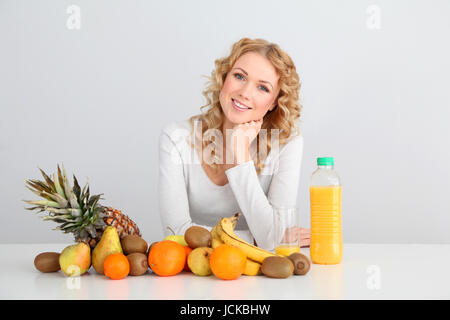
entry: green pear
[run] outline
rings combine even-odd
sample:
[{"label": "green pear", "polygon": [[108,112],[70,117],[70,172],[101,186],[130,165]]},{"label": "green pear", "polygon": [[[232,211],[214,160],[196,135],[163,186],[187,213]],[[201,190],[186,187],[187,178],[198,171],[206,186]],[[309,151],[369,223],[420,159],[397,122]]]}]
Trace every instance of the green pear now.
[{"label": "green pear", "polygon": [[83,274],[90,268],[91,264],[91,257],[90,246],[82,242],[68,246],[61,253],[59,257],[59,261],[60,267],[64,274],[68,276],[78,276]]},{"label": "green pear", "polygon": [[115,227],[109,226],[104,230],[101,238],[99,242],[94,249],[92,255],[92,264],[97,273],[104,274],[104,262],[107,257],[111,254],[116,253],[123,253],[119,236],[117,231]]},{"label": "green pear", "polygon": [[175,233],[170,227],[166,227],[172,232],[172,235],[169,235],[164,238],[164,240],[170,240],[178,243],[184,246],[188,246],[187,242],[185,240],[184,235],[175,235]]}]

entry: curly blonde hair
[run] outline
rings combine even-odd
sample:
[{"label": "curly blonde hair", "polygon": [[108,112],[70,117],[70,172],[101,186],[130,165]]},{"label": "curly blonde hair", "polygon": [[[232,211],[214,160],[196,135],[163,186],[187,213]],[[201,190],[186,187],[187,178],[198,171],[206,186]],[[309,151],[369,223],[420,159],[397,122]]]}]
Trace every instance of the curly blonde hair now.
[{"label": "curly blonde hair", "polygon": [[[193,133],[194,127],[194,121],[201,121],[202,125],[201,137],[209,129],[216,129],[221,130],[224,116],[219,99],[219,95],[227,75],[232,68],[235,62],[244,54],[250,52],[256,52],[267,58],[275,68],[279,77],[279,83],[280,91],[276,99],[277,105],[272,111],[268,111],[264,117],[261,129],[266,129],[267,135],[267,147],[267,155],[271,149],[271,129],[279,129],[279,146],[285,144],[290,136],[293,128],[299,133],[299,130],[295,123],[300,116],[302,107],[299,101],[299,92],[301,86],[295,65],[289,55],[282,50],[277,44],[269,42],[263,39],[257,39],[243,38],[232,46],[231,52],[229,56],[215,60],[216,69],[212,73],[207,86],[203,94],[208,102],[200,108],[203,113],[190,117],[189,120]],[[259,152],[256,152],[256,156],[252,156],[258,176],[264,167],[264,159],[260,159]],[[205,149],[209,144],[214,142],[202,139],[202,145]],[[209,165],[216,170],[218,165],[214,161]],[[258,133],[257,140],[257,150],[259,150],[259,140],[260,136]],[[194,147],[192,141],[190,146]],[[204,107],[208,110],[203,111]]]}]

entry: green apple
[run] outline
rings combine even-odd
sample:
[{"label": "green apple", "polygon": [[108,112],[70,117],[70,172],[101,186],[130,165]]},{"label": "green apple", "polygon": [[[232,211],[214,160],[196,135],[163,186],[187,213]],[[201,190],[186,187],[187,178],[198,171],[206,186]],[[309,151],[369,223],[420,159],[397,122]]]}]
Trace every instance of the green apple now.
[{"label": "green apple", "polygon": [[184,235],[175,235],[174,231],[169,227],[167,227],[173,234],[165,237],[164,240],[168,240],[176,242],[184,246],[188,246],[187,242],[185,240]]}]

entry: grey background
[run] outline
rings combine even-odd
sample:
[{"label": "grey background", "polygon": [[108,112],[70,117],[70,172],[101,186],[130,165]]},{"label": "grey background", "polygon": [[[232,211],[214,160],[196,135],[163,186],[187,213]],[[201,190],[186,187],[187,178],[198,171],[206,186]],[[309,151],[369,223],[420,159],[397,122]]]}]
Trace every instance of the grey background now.
[{"label": "grey background", "polygon": [[[343,220],[344,242],[351,243],[450,243],[450,202],[446,200],[450,190],[450,160],[448,119],[450,115],[449,62],[450,1],[226,1],[34,1],[0,0],[0,166],[1,224],[0,243],[53,242],[71,242],[73,237],[53,230],[55,223],[41,221],[34,213],[24,210],[22,199],[37,199],[25,186],[24,178],[41,178],[37,166],[49,173],[55,172],[57,163],[64,162],[68,175],[75,174],[83,186],[89,178],[92,193],[105,193],[103,203],[121,209],[138,223],[147,241],[159,240],[163,235],[158,210],[157,188],[158,160],[158,137],[162,126],[174,120],[182,120],[198,113],[205,100],[201,94],[216,59],[228,54],[233,43],[243,37],[262,38],[278,43],[293,58],[302,81],[301,100],[303,104],[302,127],[305,143],[298,201],[301,211],[302,226],[309,227],[309,203],[308,184],[317,156],[334,156],[337,169],[343,179]],[[81,30],[69,30],[66,26],[68,5],[77,4],[81,10]],[[376,5],[380,12],[379,29],[370,29],[373,14],[369,5]]]}]

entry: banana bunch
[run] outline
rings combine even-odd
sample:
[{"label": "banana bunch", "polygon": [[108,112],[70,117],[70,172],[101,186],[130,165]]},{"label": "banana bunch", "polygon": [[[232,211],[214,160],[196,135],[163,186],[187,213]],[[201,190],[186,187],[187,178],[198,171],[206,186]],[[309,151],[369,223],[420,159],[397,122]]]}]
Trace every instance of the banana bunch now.
[{"label": "banana bunch", "polygon": [[247,256],[247,261],[246,268],[244,272],[245,275],[257,275],[261,273],[261,264],[266,257],[275,256],[275,254],[273,253],[253,245],[238,237],[234,232],[237,221],[239,217],[239,213],[236,213],[234,216],[220,219],[216,226],[215,225],[211,231],[212,239],[212,247],[213,249],[224,243],[237,247],[243,251]]}]

